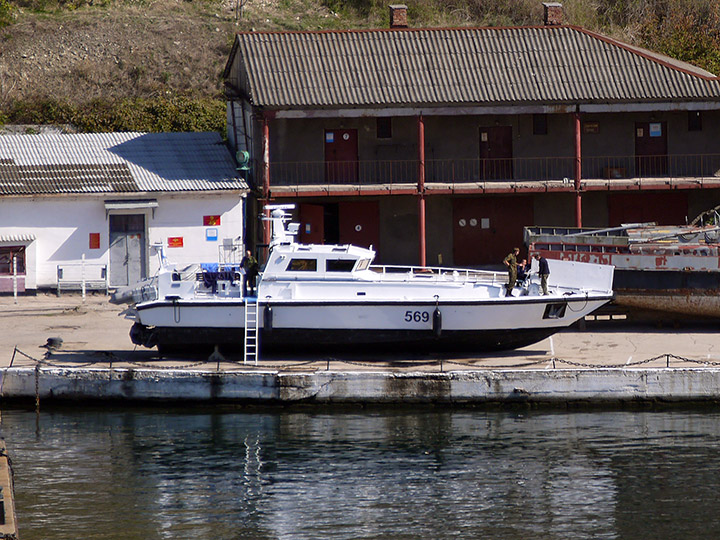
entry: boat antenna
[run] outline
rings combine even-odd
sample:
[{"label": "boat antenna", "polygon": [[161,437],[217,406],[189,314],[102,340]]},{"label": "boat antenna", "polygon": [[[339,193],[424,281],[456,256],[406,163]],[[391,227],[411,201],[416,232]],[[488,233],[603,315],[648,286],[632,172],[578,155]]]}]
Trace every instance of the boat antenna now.
[{"label": "boat antenna", "polygon": [[295,208],[295,204],[279,204],[277,205],[266,205],[265,209],[269,211],[270,217],[263,217],[264,220],[270,220],[272,227],[272,233],[271,246],[281,244],[288,244],[293,242],[293,237],[296,235],[300,225],[296,223],[291,223],[286,227],[286,223],[290,221],[292,217],[289,211]]},{"label": "boat antenna", "polygon": [[151,243],[150,247],[155,249],[158,257],[158,261],[161,268],[164,268],[168,266],[168,261],[164,249],[164,244],[161,242]]}]

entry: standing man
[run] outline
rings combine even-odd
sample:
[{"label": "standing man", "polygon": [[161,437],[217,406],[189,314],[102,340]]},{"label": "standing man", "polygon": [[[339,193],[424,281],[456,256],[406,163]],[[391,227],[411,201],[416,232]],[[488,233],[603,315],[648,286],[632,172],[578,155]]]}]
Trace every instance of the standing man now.
[{"label": "standing man", "polygon": [[243,282],[243,296],[247,297],[249,292],[251,297],[255,295],[255,288],[259,267],[257,259],[253,257],[251,251],[247,250],[245,255],[241,261],[240,267],[245,270],[245,274]]},{"label": "standing man", "polygon": [[548,295],[547,285],[550,272],[549,267],[547,260],[538,253],[533,256],[539,262],[539,268],[538,273],[541,279],[541,287],[544,295]]},{"label": "standing man", "polygon": [[507,255],[503,261],[503,263],[508,269],[508,284],[506,285],[507,295],[508,297],[510,295],[517,279],[517,257],[520,251],[518,247],[514,247],[512,252]]}]

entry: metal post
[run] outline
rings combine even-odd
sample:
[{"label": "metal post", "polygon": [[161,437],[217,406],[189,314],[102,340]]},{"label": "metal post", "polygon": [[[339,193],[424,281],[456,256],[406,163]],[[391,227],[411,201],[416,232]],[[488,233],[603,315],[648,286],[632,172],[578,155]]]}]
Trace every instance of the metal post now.
[{"label": "metal post", "polygon": [[14,303],[18,305],[18,296],[17,273],[17,256],[13,253],[12,262],[13,288]]},{"label": "metal post", "polygon": [[575,179],[576,201],[576,227],[581,228],[582,226],[582,212],[581,189],[581,177],[582,173],[581,162],[581,121],[579,112],[574,112],[575,128]]},{"label": "metal post", "polygon": [[86,299],[86,287],[85,264],[85,255],[83,252],[81,259],[81,283],[82,299],[83,304]]},{"label": "metal post", "polygon": [[[263,186],[262,194],[263,200],[263,206],[267,205],[270,201],[270,171],[269,154],[270,150],[269,145],[269,119],[267,115],[264,115],[262,129],[262,150]],[[271,232],[270,221],[264,222],[263,239],[263,243],[268,247],[271,240]],[[266,219],[269,218],[269,210],[264,210]],[[267,253],[265,258],[267,259]]]},{"label": "metal post", "polygon": [[418,118],[418,194],[418,215],[419,237],[419,264],[422,268],[426,266],[426,245],[425,184],[425,137],[424,120],[421,114]]}]

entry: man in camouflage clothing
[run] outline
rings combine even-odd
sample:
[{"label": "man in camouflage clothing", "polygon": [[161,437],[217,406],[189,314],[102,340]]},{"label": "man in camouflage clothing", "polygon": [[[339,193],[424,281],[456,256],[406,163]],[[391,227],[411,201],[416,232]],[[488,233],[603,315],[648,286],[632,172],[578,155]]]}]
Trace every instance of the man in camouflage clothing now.
[{"label": "man in camouflage clothing", "polygon": [[507,255],[503,261],[503,263],[508,269],[508,283],[506,286],[507,292],[507,296],[510,295],[517,279],[517,257],[520,251],[518,247],[514,247],[512,252]]}]

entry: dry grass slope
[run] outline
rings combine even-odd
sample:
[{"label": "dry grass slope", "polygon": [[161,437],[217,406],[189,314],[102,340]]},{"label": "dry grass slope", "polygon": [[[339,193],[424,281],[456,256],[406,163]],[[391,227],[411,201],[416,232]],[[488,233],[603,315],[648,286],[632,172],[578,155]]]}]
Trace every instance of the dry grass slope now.
[{"label": "dry grass slope", "polygon": [[[387,0],[0,0],[0,7],[11,5],[12,23],[0,28],[0,125],[7,122],[74,123],[88,130],[145,129],[206,129],[211,124],[221,131],[224,120],[221,77],[236,31],[259,30],[309,30],[388,26]],[[689,0],[661,5],[652,0],[564,0],[567,21],[695,63],[711,71],[720,71],[720,3],[715,0]],[[463,26],[541,24],[542,0],[407,0],[411,26]],[[179,109],[192,116],[194,103],[214,119],[195,124],[166,122]]]}]

